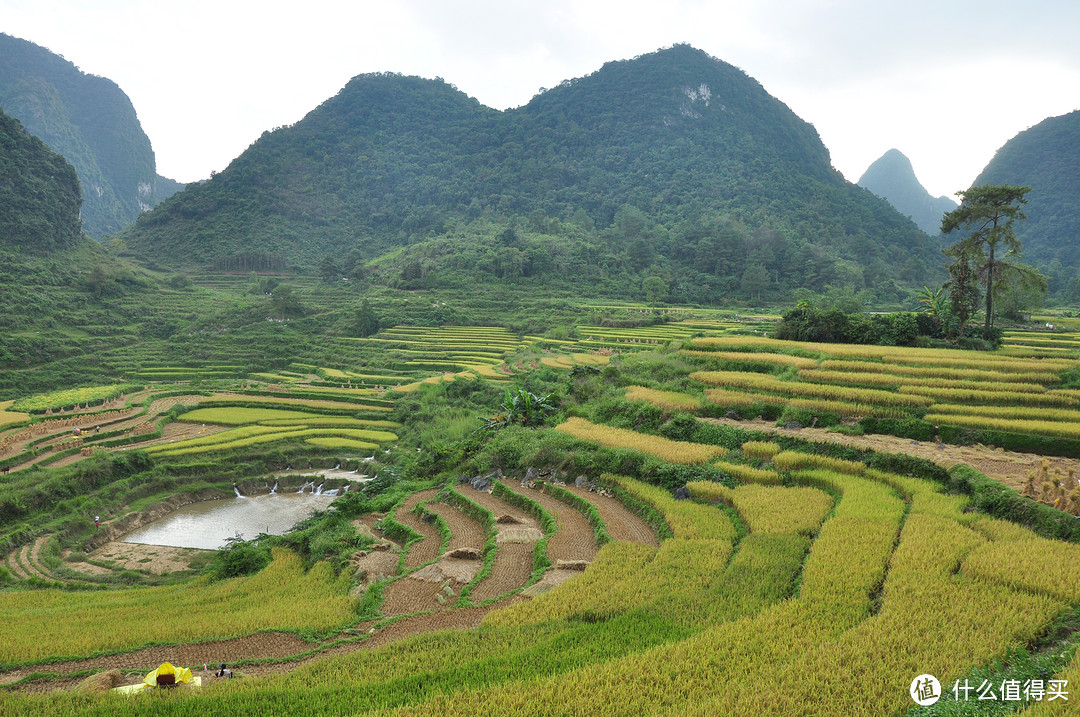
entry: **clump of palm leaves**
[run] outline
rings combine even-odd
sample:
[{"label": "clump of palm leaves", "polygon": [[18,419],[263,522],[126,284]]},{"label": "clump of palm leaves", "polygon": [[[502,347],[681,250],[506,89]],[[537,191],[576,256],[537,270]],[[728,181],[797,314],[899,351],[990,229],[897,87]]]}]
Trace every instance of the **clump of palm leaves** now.
[{"label": "clump of palm leaves", "polygon": [[501,407],[503,411],[493,417],[479,417],[485,423],[479,430],[483,431],[492,430],[498,430],[508,425],[537,426],[542,425],[547,415],[554,413],[558,409],[551,401],[552,394],[539,396],[523,388],[512,393],[508,388]]}]

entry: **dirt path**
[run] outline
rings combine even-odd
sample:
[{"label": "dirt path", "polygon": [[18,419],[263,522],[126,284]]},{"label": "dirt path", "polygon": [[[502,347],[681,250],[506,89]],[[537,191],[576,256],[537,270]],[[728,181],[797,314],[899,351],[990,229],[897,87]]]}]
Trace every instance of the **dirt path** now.
[{"label": "dirt path", "polygon": [[566,489],[594,505],[606,525],[606,529],[613,540],[643,543],[655,547],[659,547],[659,542],[655,533],[647,523],[615,498],[590,491],[586,488],[567,484]]},{"label": "dirt path", "polygon": [[566,504],[551,497],[539,490],[524,488],[503,483],[506,487],[535,501],[556,518],[557,531],[549,540],[547,546],[547,555],[554,565],[558,560],[571,561],[583,560],[591,562],[597,551],[593,530],[583,514]]},{"label": "dirt path", "polygon": [[[805,428],[797,430],[783,429],[768,421],[738,421],[730,419],[712,419],[706,418],[702,420],[768,433],[788,435],[818,442],[836,444],[879,452],[910,455],[929,460],[946,468],[959,464],[968,465],[1022,493],[1028,472],[1037,469],[1044,457],[1036,454],[1013,452],[981,446],[957,446],[947,445],[941,449],[937,443],[925,443],[892,436],[878,435],[849,436],[821,428]],[[1058,467],[1065,476],[1072,467],[1080,477],[1080,460],[1056,457],[1046,457],[1051,473]]]}]

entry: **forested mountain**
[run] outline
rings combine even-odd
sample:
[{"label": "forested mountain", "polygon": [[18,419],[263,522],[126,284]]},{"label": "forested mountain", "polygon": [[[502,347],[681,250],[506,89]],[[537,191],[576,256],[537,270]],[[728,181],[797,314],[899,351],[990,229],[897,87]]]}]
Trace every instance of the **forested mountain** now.
[{"label": "forested mountain", "polygon": [[859,180],[858,185],[889,201],[898,211],[909,217],[928,235],[934,236],[940,233],[942,216],[957,207],[957,203],[948,197],[932,197],[918,180],[909,159],[897,149],[891,149],[870,165]]},{"label": "forested mountain", "polygon": [[44,48],[24,40],[0,33],[0,107],[67,160],[76,170],[83,193],[82,223],[86,233],[95,238],[118,231],[133,222],[136,216],[179,189],[182,185],[157,177],[153,151],[127,95],[112,80],[83,73],[72,63]]},{"label": "forested mountain", "polygon": [[72,246],[82,235],[79,219],[80,196],[75,170],[58,154],[49,149],[40,139],[29,134],[19,121],[0,110],[0,250],[10,250],[38,254]]},{"label": "forested mountain", "polygon": [[1080,110],[1065,115],[1049,118],[1015,136],[999,149],[991,161],[976,180],[975,184],[1006,184],[1031,186],[1024,209],[1028,219],[1016,223],[1017,236],[1022,241],[1025,259],[1049,273],[1055,280],[1050,287],[1058,292],[1074,281],[1076,267],[1080,267],[1080,143]]},{"label": "forested mountain", "polygon": [[786,292],[795,287],[873,286],[889,294],[893,281],[922,283],[941,264],[927,237],[886,202],[842,180],[815,130],[740,70],[688,46],[677,46],[631,60],[607,63],[597,72],[542,92],[525,106],[501,112],[486,107],[444,82],[384,73],[359,76],[295,125],[266,133],[221,173],[178,194],[144,215],[123,235],[129,247],[142,257],[168,267],[207,266],[239,270],[295,266],[365,275],[402,286],[435,286],[493,278],[606,281],[637,288],[646,275],[659,275],[679,300],[717,300],[736,292],[755,297]]}]

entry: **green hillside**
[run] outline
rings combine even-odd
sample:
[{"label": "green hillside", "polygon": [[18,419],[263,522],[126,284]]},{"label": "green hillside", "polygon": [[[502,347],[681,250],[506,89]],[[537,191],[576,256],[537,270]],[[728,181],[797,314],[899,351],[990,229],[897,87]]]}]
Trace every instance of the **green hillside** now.
[{"label": "green hillside", "polygon": [[[780,297],[796,287],[870,286],[889,299],[900,293],[891,280],[912,284],[924,281],[941,264],[923,233],[884,201],[859,190],[836,173],[815,130],[738,69],[685,45],[608,65],[594,73],[543,92],[523,107],[499,112],[483,106],[445,82],[391,74],[361,75],[295,125],[266,133],[224,171],[147,212],[122,236],[135,254],[164,267],[210,267],[227,270],[298,269],[360,276],[410,288],[497,279],[606,282],[623,295],[640,294],[643,278],[659,275],[675,300],[714,301],[733,295]],[[463,274],[462,249],[481,255]]]},{"label": "green hillside", "polygon": [[74,64],[44,48],[24,40],[0,33],[0,106],[74,166],[83,189],[84,201],[82,216],[84,230],[95,239],[116,232],[131,223],[140,212],[148,209],[178,189],[176,183],[157,177],[153,150],[127,95],[110,79],[82,73]]},{"label": "green hillside", "polygon": [[988,184],[1008,184],[1032,187],[1024,209],[1028,219],[1016,224],[1017,236],[1023,242],[1025,259],[1048,273],[1053,279],[1051,290],[1055,292],[1069,291],[1072,296],[1080,296],[1080,287],[1074,279],[1075,268],[1080,266],[1080,215],[1077,211],[1076,198],[1080,191],[1080,110],[1065,115],[1049,118],[1015,136],[999,149],[991,161],[975,181],[975,185]]},{"label": "green hillside", "polygon": [[0,250],[15,250],[28,253],[40,253],[73,245],[81,236],[79,213],[81,201],[78,182],[74,170],[64,159],[27,132],[20,122],[0,111],[0,218]]}]

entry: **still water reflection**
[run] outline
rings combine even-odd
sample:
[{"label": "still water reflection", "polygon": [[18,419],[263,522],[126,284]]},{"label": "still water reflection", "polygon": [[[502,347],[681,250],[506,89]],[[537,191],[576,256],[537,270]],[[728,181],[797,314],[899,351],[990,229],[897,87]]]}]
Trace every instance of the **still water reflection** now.
[{"label": "still water reflection", "polygon": [[143,527],[124,538],[124,542],[207,549],[224,547],[226,539],[241,534],[244,539],[252,539],[262,532],[275,535],[283,534],[317,510],[326,509],[335,496],[287,493],[234,498],[199,502],[181,508]]}]

